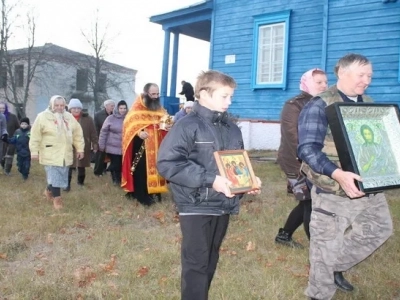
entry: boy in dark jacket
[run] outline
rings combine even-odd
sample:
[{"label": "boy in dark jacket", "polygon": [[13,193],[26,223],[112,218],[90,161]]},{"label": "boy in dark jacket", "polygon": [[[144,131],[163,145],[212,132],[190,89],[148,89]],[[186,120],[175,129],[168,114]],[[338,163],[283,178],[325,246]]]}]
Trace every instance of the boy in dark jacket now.
[{"label": "boy in dark jacket", "polygon": [[17,155],[17,163],[18,171],[21,173],[24,180],[28,179],[31,163],[31,155],[29,147],[30,133],[30,122],[29,118],[22,118],[20,121],[20,128],[16,130],[13,137],[9,141],[10,144],[15,144]]},{"label": "boy in dark jacket", "polygon": [[[219,256],[219,249],[227,230],[230,215],[239,213],[239,200],[243,194],[232,195],[229,187],[232,183],[226,178],[219,175],[217,164],[213,155],[214,151],[243,149],[243,141],[241,132],[238,126],[229,119],[227,113],[236,84],[233,78],[220,72],[210,70],[199,75],[195,90],[198,101],[194,103],[192,112],[173,126],[163,141],[159,150],[157,167],[160,174],[169,181],[174,200],[178,209],[182,234],[181,257],[182,270],[181,279],[181,297],[185,300],[203,300],[208,299],[208,291],[215,272]],[[257,195],[260,190],[249,192]],[[257,185],[261,186],[260,179]]]}]

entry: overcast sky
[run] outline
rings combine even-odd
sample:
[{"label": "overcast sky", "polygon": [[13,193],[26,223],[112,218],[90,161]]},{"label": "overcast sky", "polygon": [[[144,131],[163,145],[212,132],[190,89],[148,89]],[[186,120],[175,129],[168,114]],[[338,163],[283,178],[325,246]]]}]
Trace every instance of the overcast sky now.
[{"label": "overcast sky", "polygon": [[[87,54],[91,54],[91,49],[83,37],[81,31],[90,32],[95,20],[96,12],[98,10],[100,28],[104,29],[108,24],[107,37],[110,41],[105,60],[138,70],[136,85],[136,92],[140,93],[146,82],[152,82],[161,83],[161,75],[164,39],[164,32],[159,24],[149,23],[149,17],[155,15],[186,7],[203,1],[195,0],[69,0],[24,0],[25,4],[19,4],[13,9],[21,14],[20,22],[24,22],[25,9],[34,10],[37,22],[35,45],[40,46],[46,43],[52,43],[76,51]],[[194,83],[197,75],[200,71],[208,69],[209,53],[209,43],[181,35],[180,40],[177,84],[178,82],[177,92],[180,92],[180,81],[185,80]],[[22,33],[15,30],[16,34],[10,42],[9,48],[25,48],[27,44]],[[18,0],[7,0],[10,4]],[[171,34],[171,45],[174,37]]]}]

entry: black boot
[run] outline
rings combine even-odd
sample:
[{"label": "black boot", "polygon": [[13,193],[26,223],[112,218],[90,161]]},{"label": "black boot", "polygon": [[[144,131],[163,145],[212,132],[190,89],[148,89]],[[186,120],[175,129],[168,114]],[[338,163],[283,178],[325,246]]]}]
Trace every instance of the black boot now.
[{"label": "black boot", "polygon": [[136,199],[135,194],[134,192],[127,192],[125,195],[125,196],[127,199],[128,200],[134,200]]},{"label": "black boot", "polygon": [[290,234],[282,228],[280,228],[278,234],[275,239],[275,242],[292,248],[297,248],[302,249],[305,247],[299,243],[293,240]]},{"label": "black boot", "polygon": [[117,179],[117,175],[115,171],[110,171],[111,176],[113,184],[113,185],[117,186],[115,185],[118,185]]},{"label": "black boot", "polygon": [[84,185],[85,175],[78,175],[77,178],[77,183],[79,186],[83,186]]},{"label": "black boot", "polygon": [[346,292],[350,292],[354,290],[354,288],[344,277],[342,272],[334,272],[334,282],[335,284],[341,291]]},{"label": "black boot", "polygon": [[156,203],[153,198],[152,196],[151,198],[150,194],[147,200],[146,198],[146,200],[141,202],[139,201],[142,205],[150,207],[151,206],[155,204]]},{"label": "black boot", "polygon": [[121,174],[122,176],[121,172],[115,172],[115,176],[117,185],[120,186],[121,184]]},{"label": "black boot", "polygon": [[145,195],[142,197],[137,198],[138,202],[144,206],[148,206],[147,207],[154,205],[156,203],[153,198],[152,195]]},{"label": "black boot", "polygon": [[4,169],[4,171],[5,175],[9,176],[11,171],[12,165],[13,164],[7,164],[6,162]]},{"label": "black boot", "polygon": [[68,178],[68,185],[67,187],[62,190],[68,192],[71,190],[71,186],[72,174],[70,175],[69,173]]},{"label": "black boot", "polygon": [[154,196],[152,197],[154,201],[159,202],[163,201],[162,200],[161,195],[161,193],[157,193],[152,195]]}]

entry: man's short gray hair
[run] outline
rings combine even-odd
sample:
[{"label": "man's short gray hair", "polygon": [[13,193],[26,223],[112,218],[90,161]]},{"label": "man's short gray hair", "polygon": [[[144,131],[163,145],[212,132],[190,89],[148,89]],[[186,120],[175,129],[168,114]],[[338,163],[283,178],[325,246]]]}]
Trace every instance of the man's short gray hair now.
[{"label": "man's short gray hair", "polygon": [[115,106],[115,101],[111,99],[107,99],[109,100],[105,100],[103,103],[103,105],[104,107],[109,104],[114,104]]},{"label": "man's short gray hair", "polygon": [[360,54],[350,53],[340,58],[335,67],[334,70],[335,75],[338,76],[338,74],[339,68],[344,69],[355,63],[362,66],[365,65],[371,64],[371,63],[368,58]]}]

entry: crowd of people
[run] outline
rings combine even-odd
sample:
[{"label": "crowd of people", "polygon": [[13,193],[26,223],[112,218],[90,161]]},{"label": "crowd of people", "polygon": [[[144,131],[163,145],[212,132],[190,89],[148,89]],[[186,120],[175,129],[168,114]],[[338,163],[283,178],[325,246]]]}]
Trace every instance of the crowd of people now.
[{"label": "crowd of people", "polygon": [[[29,119],[24,118],[19,121],[9,111],[6,103],[0,102],[0,156],[5,175],[10,173],[15,149],[17,153],[17,167],[25,180],[29,177],[30,159],[38,159],[46,171],[47,185],[44,194],[54,205],[55,209],[62,209],[61,189],[69,192],[73,173],[76,169],[78,185],[84,185],[86,172],[94,155],[94,173],[98,177],[110,172],[112,183],[123,188],[128,199],[135,199],[147,207],[161,200],[161,194],[170,190],[179,216],[182,235],[181,254],[181,299],[208,299],[208,293],[219,259],[219,250],[227,231],[230,215],[238,214],[243,193],[231,193],[236,177],[222,177],[212,153],[216,151],[245,149],[241,129],[229,118],[228,111],[237,84],[231,76],[211,69],[199,75],[192,96],[189,84],[183,81],[182,93],[191,96],[173,120],[160,103],[159,86],[148,82],[129,110],[125,101],[104,101],[104,109],[95,114],[94,120],[85,113],[79,99],[71,99],[68,104],[63,96],[52,96],[48,108],[39,114],[31,129]],[[384,192],[365,193],[359,190],[355,182],[362,180],[361,176],[341,169],[337,152],[324,108],[337,102],[359,103],[373,101],[365,92],[372,79],[372,63],[360,54],[349,54],[339,59],[334,70],[338,82],[328,88],[326,71],[316,68],[306,71],[300,78],[300,94],[285,102],[281,114],[281,140],[277,161],[287,178],[287,192],[292,194],[298,203],[290,213],[283,227],[278,230],[275,242],[281,245],[296,248],[305,247],[291,237],[303,223],[310,247],[310,268],[308,286],[305,293],[310,299],[331,299],[338,288],[346,292],[353,292],[354,286],[344,278],[344,273],[373,253],[389,238],[393,231],[391,216]],[[373,130],[365,125],[360,131],[366,142],[373,142]],[[256,177],[258,188],[247,193],[260,195],[262,182]]]}]

